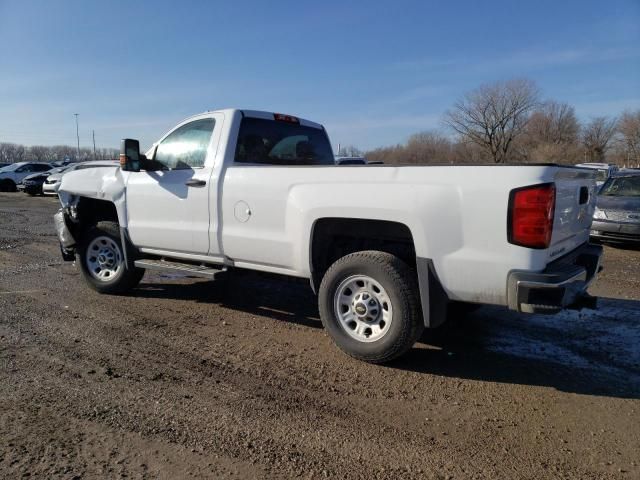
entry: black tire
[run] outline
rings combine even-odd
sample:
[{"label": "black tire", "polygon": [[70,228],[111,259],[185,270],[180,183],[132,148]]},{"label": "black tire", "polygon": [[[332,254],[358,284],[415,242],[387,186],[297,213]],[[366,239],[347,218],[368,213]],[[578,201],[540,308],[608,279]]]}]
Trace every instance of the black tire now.
[{"label": "black tire", "polygon": [[[324,275],[319,290],[319,309],[322,322],[328,333],[340,349],[354,358],[371,363],[383,363],[388,362],[408,351],[421,335],[424,325],[420,314],[419,297],[416,274],[409,266],[396,256],[380,251],[362,251],[344,256],[335,262]],[[336,292],[342,283],[352,277],[361,275],[369,277],[379,283],[385,291],[392,305],[392,319],[388,325],[388,330],[378,340],[366,342],[357,340],[350,335],[337,317],[335,298]]]},{"label": "black tire", "polygon": [[16,184],[10,179],[0,180],[0,191],[3,192],[16,192],[17,190]]},{"label": "black tire", "polygon": [[[98,224],[88,229],[83,235],[76,252],[76,260],[85,279],[90,287],[101,293],[112,294],[122,294],[127,292],[136,286],[143,277],[145,270],[133,267],[133,264],[126,268],[124,260],[124,250],[121,243],[119,227],[117,223],[113,222],[99,222]],[[119,267],[114,275],[101,280],[92,274],[89,264],[89,257],[87,251],[94,241],[100,237],[105,238],[109,238],[120,248],[119,263]]]}]

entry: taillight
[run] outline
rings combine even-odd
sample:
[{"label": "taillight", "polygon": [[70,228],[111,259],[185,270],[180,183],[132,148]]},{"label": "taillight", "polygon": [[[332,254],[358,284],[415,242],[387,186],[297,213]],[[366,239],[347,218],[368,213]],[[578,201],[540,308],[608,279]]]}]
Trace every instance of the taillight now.
[{"label": "taillight", "polygon": [[548,248],[550,243],[552,234],[555,204],[555,185],[551,183],[514,189],[510,192],[508,220],[508,241],[513,244],[526,247],[540,249]]}]

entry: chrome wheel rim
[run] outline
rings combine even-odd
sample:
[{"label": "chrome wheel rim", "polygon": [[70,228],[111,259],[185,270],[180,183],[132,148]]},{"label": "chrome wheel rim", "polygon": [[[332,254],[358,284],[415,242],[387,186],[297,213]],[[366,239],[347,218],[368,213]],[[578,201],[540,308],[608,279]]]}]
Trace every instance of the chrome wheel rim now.
[{"label": "chrome wheel rim", "polygon": [[336,290],[334,298],[334,305],[335,315],[344,331],[351,337],[360,342],[373,342],[379,340],[388,332],[393,319],[393,313],[391,301],[386,291],[378,281],[366,275],[355,275],[347,278],[341,282]]},{"label": "chrome wheel rim", "polygon": [[106,282],[113,281],[123,268],[123,256],[119,245],[112,239],[106,236],[99,236],[92,240],[86,251],[86,261],[87,267],[92,277],[102,282]]}]

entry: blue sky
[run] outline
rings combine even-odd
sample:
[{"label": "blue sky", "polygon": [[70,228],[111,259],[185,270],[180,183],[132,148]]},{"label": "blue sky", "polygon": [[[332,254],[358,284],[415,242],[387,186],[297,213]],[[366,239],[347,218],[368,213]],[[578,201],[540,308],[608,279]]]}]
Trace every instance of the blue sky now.
[{"label": "blue sky", "polygon": [[0,0],[0,140],[29,144],[75,144],[74,112],[80,113],[80,145],[89,147],[93,128],[98,146],[118,146],[120,137],[135,137],[147,146],[182,118],[209,109],[233,107],[282,111],[324,123],[334,144],[352,144],[364,149],[402,142],[412,133],[441,126],[442,113],[467,91],[487,82],[525,76],[536,81],[544,96],[573,104],[580,119],[640,108],[640,1],[437,1],[348,1],[178,2],[58,1]]}]

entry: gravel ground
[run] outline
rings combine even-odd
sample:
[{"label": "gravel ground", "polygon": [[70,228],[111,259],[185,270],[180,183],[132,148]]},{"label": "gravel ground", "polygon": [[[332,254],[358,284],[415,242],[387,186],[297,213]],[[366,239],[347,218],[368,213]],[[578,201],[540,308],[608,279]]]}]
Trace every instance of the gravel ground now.
[{"label": "gravel ground", "polygon": [[85,287],[75,266],[61,261],[51,219],[58,202],[50,198],[30,198],[21,194],[0,194],[0,475],[4,478],[362,478],[492,479],[541,478],[594,479],[640,477],[640,251],[606,248],[604,271],[590,292],[603,297],[599,311],[567,312],[552,317],[520,315],[488,306],[429,335],[405,357],[389,366],[374,366],[354,361],[339,352],[322,330],[314,297],[305,284],[246,273],[229,274],[214,281],[149,272],[131,296],[102,296]]}]

